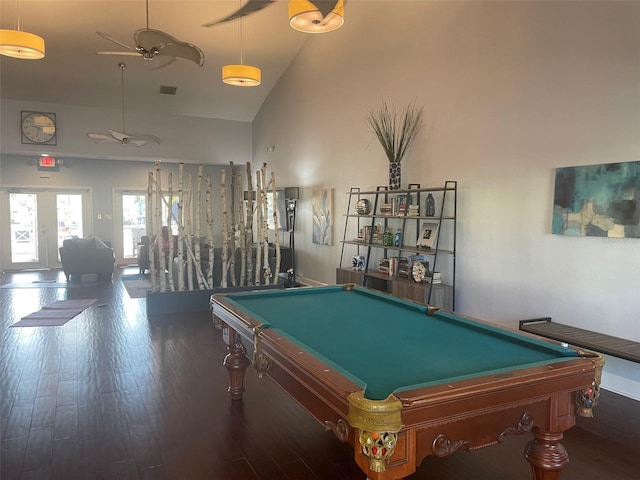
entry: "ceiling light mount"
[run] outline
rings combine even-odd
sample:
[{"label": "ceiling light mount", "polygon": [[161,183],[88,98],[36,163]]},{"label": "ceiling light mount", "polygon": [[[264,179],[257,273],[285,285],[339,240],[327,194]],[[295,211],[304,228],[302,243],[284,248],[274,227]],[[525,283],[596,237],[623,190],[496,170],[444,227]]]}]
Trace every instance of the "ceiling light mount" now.
[{"label": "ceiling light mount", "polygon": [[5,29],[0,29],[0,55],[21,59],[31,59],[31,60],[44,58],[45,54],[45,43],[43,38],[38,35],[23,31],[22,32],[20,20],[20,1],[16,0],[17,10],[17,30]]},{"label": "ceiling light mount", "polygon": [[307,0],[290,0],[288,5],[289,13],[289,23],[292,28],[303,33],[326,33],[340,28],[344,22],[344,0],[339,0],[331,2],[327,1],[319,1],[311,2]]}]

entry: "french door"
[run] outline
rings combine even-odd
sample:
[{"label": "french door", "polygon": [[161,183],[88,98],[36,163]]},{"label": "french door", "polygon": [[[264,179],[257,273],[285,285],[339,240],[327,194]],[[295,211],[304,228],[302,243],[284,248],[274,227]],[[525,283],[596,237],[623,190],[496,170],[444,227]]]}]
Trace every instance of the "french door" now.
[{"label": "french door", "polygon": [[2,262],[3,268],[14,270],[41,268],[54,268],[60,266],[59,253],[58,249],[66,237],[73,235],[81,237],[92,231],[89,190],[54,190],[15,188],[7,188],[2,193],[2,208],[0,214],[2,225]]},{"label": "french door", "polygon": [[[147,216],[149,212],[147,201],[147,191],[123,190],[116,189],[113,194],[116,203],[114,211],[115,215],[114,222],[115,228],[114,247],[117,263],[121,265],[131,264],[137,261],[139,245],[142,236],[149,235],[146,230],[147,222]],[[161,211],[162,225],[167,225],[168,213],[167,203],[171,205],[173,215],[177,217],[178,196],[174,195],[169,203],[169,194],[163,194],[164,198]],[[177,234],[177,224],[172,220],[171,228],[172,234]]]},{"label": "french door", "polygon": [[138,245],[142,237],[146,235],[146,222],[147,210],[146,205],[147,193],[143,191],[119,190],[115,190],[114,198],[116,203],[114,211],[115,212],[114,223],[115,230],[114,239],[114,250],[118,264],[123,265],[135,263],[138,255]]}]

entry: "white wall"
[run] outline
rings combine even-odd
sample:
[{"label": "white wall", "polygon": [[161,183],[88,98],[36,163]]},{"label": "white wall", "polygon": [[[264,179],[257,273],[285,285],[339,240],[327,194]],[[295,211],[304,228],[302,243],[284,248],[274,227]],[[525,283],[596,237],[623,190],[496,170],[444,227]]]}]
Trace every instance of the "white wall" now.
[{"label": "white wall", "polygon": [[20,122],[20,110],[36,110],[56,113],[57,127],[57,145],[44,147],[47,153],[60,157],[99,158],[138,160],[159,160],[167,162],[201,163],[222,165],[232,161],[243,163],[251,158],[251,123],[243,122],[181,116],[159,116],[126,111],[126,128],[128,133],[153,134],[162,140],[162,144],[148,143],[141,147],[111,143],[96,143],[86,136],[89,132],[108,134],[109,129],[122,131],[122,113],[118,105],[112,110],[68,105],[35,103],[3,99],[0,104],[0,130],[2,143],[1,148],[3,155],[32,152],[36,155],[43,153],[43,146],[29,146],[21,144]]},{"label": "white wall", "polygon": [[[349,187],[384,185],[387,180],[387,162],[364,118],[367,111],[380,105],[382,98],[400,107],[413,100],[425,105],[426,126],[403,162],[403,180],[435,187],[450,179],[459,181],[457,283],[456,309],[462,313],[513,325],[518,318],[550,316],[556,321],[640,342],[639,294],[640,240],[564,237],[550,234],[554,176],[556,167],[640,160],[640,2],[450,2],[352,1],[346,7],[346,25],[338,31],[310,38],[264,104],[253,125],[254,164],[266,161],[278,174],[278,184],[302,186],[296,233],[297,265],[299,274],[329,283],[334,282]],[[334,247],[311,244],[311,188],[334,188]],[[605,369],[604,387],[640,399],[640,365],[612,358]]]},{"label": "white wall", "polygon": [[[39,172],[34,165],[28,165],[26,157],[5,155],[1,158],[0,171],[0,188],[15,187],[33,187],[41,189],[88,188],[92,192],[91,207],[92,224],[85,226],[85,235],[95,235],[114,244],[116,236],[122,233],[116,230],[113,219],[115,214],[114,190],[130,190],[147,191],[148,173],[154,171],[154,164],[147,161],[102,160],[82,158],[67,159],[57,172]],[[214,199],[220,199],[220,177],[222,169],[227,167],[215,165],[204,165],[203,176],[211,175],[212,183],[212,194]],[[172,174],[172,181],[174,192],[178,187],[178,164],[163,162],[161,168],[163,188],[168,188],[168,174]],[[192,191],[195,191],[198,166],[193,164],[186,164],[184,170],[184,184],[187,185],[189,175],[192,179]],[[214,201],[212,207],[214,219],[220,223],[222,215],[222,208],[219,201]],[[0,235],[2,245],[8,245],[9,232],[3,231]],[[221,244],[221,232],[216,228],[216,244]],[[201,211],[202,230],[205,229],[205,212]],[[8,258],[8,252],[3,248],[2,254]],[[202,188],[203,196],[206,188],[203,180]]]}]

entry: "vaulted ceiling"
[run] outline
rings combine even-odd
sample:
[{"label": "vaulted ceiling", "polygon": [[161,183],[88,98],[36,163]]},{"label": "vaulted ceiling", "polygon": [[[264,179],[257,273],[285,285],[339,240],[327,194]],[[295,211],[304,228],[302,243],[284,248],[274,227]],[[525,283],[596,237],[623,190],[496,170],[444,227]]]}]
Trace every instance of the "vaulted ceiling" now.
[{"label": "vaulted ceiling", "polygon": [[[244,63],[259,66],[262,70],[262,84],[257,87],[234,87],[221,82],[222,65],[240,62],[240,21],[234,21],[206,28],[202,24],[222,18],[235,11],[241,4],[239,0],[205,1],[149,0],[149,27],[162,31],[182,41],[197,45],[205,54],[205,63],[202,67],[181,58],[165,68],[152,69],[153,62],[145,61],[141,56],[97,55],[99,51],[127,51],[95,33],[103,32],[124,44],[134,46],[134,31],[146,27],[146,0],[20,0],[20,29],[42,36],[46,43],[46,57],[40,60],[22,60],[0,56],[0,95],[5,99],[119,109],[121,100],[121,81],[119,63],[125,62],[125,94],[127,110],[158,114],[195,116],[251,122],[268,94],[308,37],[288,27],[287,0],[280,0],[262,10],[244,18],[242,22],[242,40]],[[17,0],[0,0],[0,20],[2,29],[16,29]],[[176,87],[176,95],[160,94],[161,86]]]}]

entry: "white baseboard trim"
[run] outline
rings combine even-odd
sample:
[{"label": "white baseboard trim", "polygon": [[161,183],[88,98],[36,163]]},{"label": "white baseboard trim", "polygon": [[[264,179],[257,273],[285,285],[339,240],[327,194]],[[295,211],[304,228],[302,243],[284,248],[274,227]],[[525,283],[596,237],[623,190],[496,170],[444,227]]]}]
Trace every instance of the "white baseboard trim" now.
[{"label": "white baseboard trim", "polygon": [[325,286],[329,284],[324,283],[308,278],[301,276],[297,275],[299,276],[296,276],[296,281],[304,286]]}]

